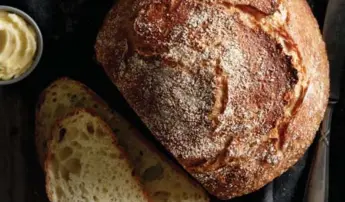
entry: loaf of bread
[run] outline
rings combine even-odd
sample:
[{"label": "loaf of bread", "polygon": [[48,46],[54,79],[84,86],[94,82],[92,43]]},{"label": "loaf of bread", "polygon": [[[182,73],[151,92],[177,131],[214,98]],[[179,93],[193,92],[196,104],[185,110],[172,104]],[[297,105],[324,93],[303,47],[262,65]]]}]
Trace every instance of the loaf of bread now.
[{"label": "loaf of bread", "polygon": [[191,175],[195,177],[210,193],[222,199],[227,199],[246,194],[257,190],[293,166],[311,144],[324,114],[329,93],[329,70],[325,47],[317,24],[305,0],[120,0],[109,13],[99,33],[95,47],[97,59],[131,106],[154,135]]},{"label": "loaf of bread", "polygon": [[116,134],[119,144],[124,148],[128,155],[128,157],[134,167],[136,175],[140,178],[145,190],[153,202],[180,202],[184,201],[193,202],[205,202],[209,201],[209,197],[202,187],[191,180],[187,173],[164,156],[149,142],[130,124],[120,115],[112,111],[100,97],[85,85],[77,81],[67,78],[62,78],[55,81],[42,92],[37,108],[36,127],[36,139],[37,151],[43,164],[47,153],[45,145],[51,138],[51,129],[56,120],[73,111],[78,107],[87,108],[96,112],[112,129]]},{"label": "loaf of bread", "polygon": [[133,170],[125,154],[119,146],[115,137],[109,126],[98,117],[82,109],[77,109],[55,125],[52,130],[52,139],[50,143],[46,163],[46,187],[48,196],[51,202],[99,201],[120,202],[149,202],[146,195],[138,180],[133,174]]}]

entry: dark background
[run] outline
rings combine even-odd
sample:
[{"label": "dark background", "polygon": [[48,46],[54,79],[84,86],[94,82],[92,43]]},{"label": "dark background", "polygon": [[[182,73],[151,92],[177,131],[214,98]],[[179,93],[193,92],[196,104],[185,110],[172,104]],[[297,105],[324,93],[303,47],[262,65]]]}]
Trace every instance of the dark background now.
[{"label": "dark background", "polygon": [[[9,86],[0,87],[0,202],[43,202],[48,201],[45,194],[44,180],[43,173],[37,162],[34,144],[34,116],[35,104],[40,92],[54,80],[62,76],[67,76],[85,83],[107,101],[110,105],[138,127],[149,138],[154,141],[145,127],[129,107],[95,60],[93,47],[98,30],[107,12],[113,4],[113,0],[0,0],[0,5],[8,5],[16,7],[25,11],[36,20],[44,36],[44,50],[41,62],[37,68],[28,78],[17,84]],[[303,158],[292,168],[286,173],[262,189],[257,192],[231,201],[232,202],[293,202],[302,201],[309,167],[314,149],[314,144]],[[333,124],[331,141],[330,180],[330,202],[341,202],[345,201],[342,193],[345,188],[345,166],[342,147],[345,142],[344,130],[345,116],[344,110],[345,102],[343,95],[340,103],[336,106]],[[321,27],[322,27],[326,5],[326,0],[309,0],[312,9]]]}]

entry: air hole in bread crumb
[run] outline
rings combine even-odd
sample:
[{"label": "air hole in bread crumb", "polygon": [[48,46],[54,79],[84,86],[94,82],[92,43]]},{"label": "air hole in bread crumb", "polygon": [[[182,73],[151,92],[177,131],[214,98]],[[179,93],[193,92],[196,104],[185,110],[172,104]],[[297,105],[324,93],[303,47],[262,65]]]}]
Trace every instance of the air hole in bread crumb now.
[{"label": "air hole in bread crumb", "polygon": [[68,181],[69,181],[69,173],[67,169],[62,166],[60,169],[61,175],[63,179],[63,180]]},{"label": "air hole in bread crumb", "polygon": [[72,141],[71,144],[72,146],[78,149],[81,149],[82,147],[82,145],[76,141]]},{"label": "air hole in bread crumb", "polygon": [[175,183],[174,186],[176,188],[180,188],[181,186],[182,185],[178,182],[179,183]]},{"label": "air hole in bread crumb", "polygon": [[66,164],[66,169],[67,167],[68,171],[74,174],[75,174],[79,175],[81,170],[81,164],[79,159],[73,158],[71,159],[69,159]]},{"label": "air hole in bread crumb", "polygon": [[86,133],[82,132],[81,135],[81,137],[82,139],[87,141],[88,139],[89,141],[89,137]]},{"label": "air hole in bread crumb", "polygon": [[52,94],[54,97],[57,93],[56,92],[52,92]]},{"label": "air hole in bread crumb", "polygon": [[117,155],[114,153],[110,153],[110,158],[115,159],[117,159]]},{"label": "air hole in bread crumb", "polygon": [[188,200],[188,194],[185,192],[183,192],[182,197],[184,200]]},{"label": "air hole in bread crumb", "polygon": [[92,106],[96,109],[99,107],[97,106],[99,105],[95,104]]},{"label": "air hole in bread crumb", "polygon": [[173,197],[174,201],[181,201],[181,196],[179,195],[174,195]]},{"label": "air hole in bread crumb", "polygon": [[59,132],[59,137],[58,142],[60,143],[64,138],[66,134],[67,130],[65,128],[61,128]]},{"label": "air hole in bread crumb", "polygon": [[164,171],[161,165],[159,164],[152,166],[145,170],[142,176],[143,180],[146,181],[150,181],[148,182],[160,179],[163,177],[163,171]]},{"label": "air hole in bread crumb", "polygon": [[96,202],[98,202],[100,200],[96,197],[98,196],[93,196],[93,200]]},{"label": "air hole in bread crumb", "polygon": [[73,151],[70,147],[66,147],[62,149],[59,153],[60,160],[63,161],[67,159],[73,152]]},{"label": "air hole in bread crumb", "polygon": [[108,189],[104,187],[102,191],[104,192],[102,193],[108,193]]},{"label": "air hole in bread crumb", "polygon": [[94,134],[95,131],[94,128],[93,124],[90,122],[88,122],[87,125],[87,131],[92,134]]},{"label": "air hole in bread crumb", "polygon": [[168,201],[171,195],[169,192],[162,191],[158,191],[154,193],[152,197],[154,201]]},{"label": "air hole in bread crumb", "polygon": [[101,156],[106,156],[108,154],[103,150],[102,150],[99,152]]},{"label": "air hole in bread crumb", "polygon": [[77,101],[77,95],[73,94],[70,98],[70,102],[72,103],[76,103]]},{"label": "air hole in bread crumb", "polygon": [[140,150],[140,156],[143,156],[143,151]]},{"label": "air hole in bread crumb", "polygon": [[53,98],[52,102],[53,101],[54,104],[57,100],[56,98]]},{"label": "air hole in bread crumb", "polygon": [[69,191],[71,195],[74,195],[74,192],[71,186],[68,186]]},{"label": "air hole in bread crumb", "polygon": [[88,194],[89,193],[85,187],[85,184],[83,183],[82,182],[79,186],[79,187],[83,194]]},{"label": "air hole in bread crumb", "polygon": [[62,199],[65,195],[65,194],[60,186],[57,186],[56,189],[56,194],[58,199],[61,200],[61,197]]}]

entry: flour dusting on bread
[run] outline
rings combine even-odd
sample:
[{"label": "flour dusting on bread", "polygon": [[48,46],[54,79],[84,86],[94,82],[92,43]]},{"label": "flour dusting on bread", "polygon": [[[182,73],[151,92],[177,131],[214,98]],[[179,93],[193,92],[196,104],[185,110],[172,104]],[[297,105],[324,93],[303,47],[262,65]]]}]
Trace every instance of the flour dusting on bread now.
[{"label": "flour dusting on bread", "polygon": [[[155,136],[180,163],[213,194],[226,199],[256,190],[275,178],[296,162],[310,144],[324,113],[328,93],[327,60],[321,37],[306,3],[301,1],[229,0],[141,0],[119,1],[109,14],[98,36],[96,47],[97,59],[129,103]],[[313,98],[319,101],[316,105],[310,106]],[[305,19],[299,19],[298,15],[303,15]],[[305,27],[309,32],[301,31]]]}]

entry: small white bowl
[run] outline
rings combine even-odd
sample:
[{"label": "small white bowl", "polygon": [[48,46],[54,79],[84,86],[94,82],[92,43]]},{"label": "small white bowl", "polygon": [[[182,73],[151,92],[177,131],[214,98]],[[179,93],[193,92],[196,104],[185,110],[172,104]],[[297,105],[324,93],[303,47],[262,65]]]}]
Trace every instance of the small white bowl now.
[{"label": "small white bowl", "polygon": [[42,34],[37,24],[36,23],[29,15],[22,11],[16,8],[8,6],[1,6],[0,4],[0,11],[5,11],[11,13],[13,13],[23,18],[34,30],[36,34],[36,38],[37,46],[36,53],[33,62],[29,68],[24,73],[17,77],[9,80],[0,80],[0,85],[7,85],[15,83],[20,81],[27,77],[34,70],[38,64],[41,58],[43,50],[43,39]]}]

